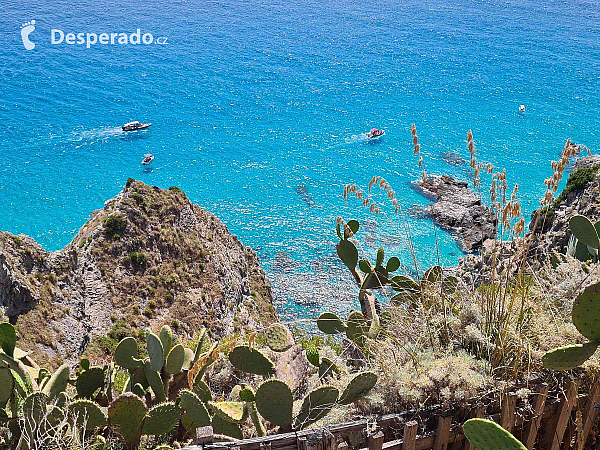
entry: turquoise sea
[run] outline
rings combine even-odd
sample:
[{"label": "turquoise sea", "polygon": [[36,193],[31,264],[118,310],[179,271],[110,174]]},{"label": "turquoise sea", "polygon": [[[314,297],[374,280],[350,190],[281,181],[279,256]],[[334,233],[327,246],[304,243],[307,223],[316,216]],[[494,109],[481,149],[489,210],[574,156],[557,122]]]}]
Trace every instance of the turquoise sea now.
[{"label": "turquoise sea", "polygon": [[[350,279],[335,257],[335,218],[339,215],[364,221],[361,237],[365,251],[373,257],[380,243],[410,261],[397,231],[402,221],[375,217],[362,209],[356,200],[342,200],[344,183],[367,184],[373,175],[382,175],[391,183],[407,213],[406,220],[421,264],[456,262],[461,254],[451,236],[418,217],[419,208],[428,202],[409,187],[420,174],[411,147],[410,124],[416,123],[428,172],[452,174],[468,181],[468,166],[448,164],[467,158],[466,131],[472,128],[481,159],[506,168],[511,183],[518,182],[525,212],[531,214],[543,192],[542,182],[550,173],[549,161],[557,157],[567,137],[596,151],[600,150],[600,1],[465,0],[335,1],[230,0],[130,2],[101,0],[73,2],[42,0],[1,1],[0,6],[0,229],[32,236],[47,249],[56,251],[68,243],[93,210],[118,193],[129,176],[160,187],[180,186],[192,200],[216,214],[246,244],[256,249],[273,285],[282,317],[309,317],[326,308],[342,311],[353,305]],[[51,43],[51,28],[73,33],[134,32],[167,38],[167,45],[72,45]],[[154,123],[148,131],[124,135],[118,126],[132,119]],[[21,40],[21,25],[36,20],[29,38],[37,47],[27,52]],[[374,126],[384,128],[388,134],[376,143],[367,143],[363,134]],[[157,157],[149,170],[139,164],[147,151]],[[517,111],[520,104],[526,104],[526,113]],[[433,250],[438,239],[439,255]]]}]

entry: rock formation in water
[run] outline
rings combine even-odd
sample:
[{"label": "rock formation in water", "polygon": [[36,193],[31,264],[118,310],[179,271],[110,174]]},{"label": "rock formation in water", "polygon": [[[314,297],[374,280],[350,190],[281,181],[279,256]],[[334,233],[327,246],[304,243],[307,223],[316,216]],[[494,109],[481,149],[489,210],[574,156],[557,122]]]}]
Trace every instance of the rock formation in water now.
[{"label": "rock formation in water", "polygon": [[468,188],[468,183],[459,181],[449,176],[444,175],[440,176],[430,176],[417,183],[424,195],[436,201],[427,207],[426,211],[436,223],[452,232],[456,237],[460,247],[466,252],[471,252],[479,250],[487,239],[494,238],[495,234],[495,217],[487,206],[483,204],[481,198]]},{"label": "rock formation in water", "polygon": [[54,366],[64,360],[73,364],[83,352],[93,357],[100,357],[124,335],[139,333],[148,327],[157,328],[166,323],[172,326],[180,337],[191,337],[204,325],[215,338],[275,321],[271,289],[254,251],[242,244],[218,218],[195,205],[178,188],[160,189],[130,179],[124,189],[114,198],[106,202],[104,208],[93,212],[91,218],[65,248],[56,252],[48,252],[28,236],[0,232],[0,302],[5,317],[17,324],[22,348],[28,349],[38,361],[48,361],[47,366]]}]

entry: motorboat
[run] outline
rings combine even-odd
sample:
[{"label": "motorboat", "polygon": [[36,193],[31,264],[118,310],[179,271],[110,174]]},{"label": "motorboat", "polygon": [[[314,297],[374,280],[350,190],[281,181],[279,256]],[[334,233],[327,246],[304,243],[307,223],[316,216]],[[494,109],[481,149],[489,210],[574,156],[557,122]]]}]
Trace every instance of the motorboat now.
[{"label": "motorboat", "polygon": [[378,139],[379,138],[385,135],[385,130],[374,128],[373,128],[369,131],[371,132],[366,133],[366,137],[370,140]]},{"label": "motorboat", "polygon": [[123,131],[133,131],[145,129],[151,126],[151,123],[141,123],[138,121],[133,121],[123,125],[122,128]]},{"label": "motorboat", "polygon": [[526,110],[526,109],[525,105],[521,104],[519,107],[519,111],[521,112],[525,112]]},{"label": "motorboat", "polygon": [[154,155],[148,153],[144,155],[144,158],[141,163],[143,165],[148,165],[153,161],[154,157]]}]

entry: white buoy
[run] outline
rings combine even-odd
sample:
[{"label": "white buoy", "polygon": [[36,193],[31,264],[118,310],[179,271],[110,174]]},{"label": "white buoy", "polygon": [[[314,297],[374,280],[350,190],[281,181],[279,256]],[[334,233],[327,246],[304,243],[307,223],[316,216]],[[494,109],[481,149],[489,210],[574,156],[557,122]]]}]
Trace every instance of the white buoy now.
[{"label": "white buoy", "polygon": [[521,104],[519,107],[519,111],[521,112],[525,112],[526,108],[525,109],[525,105]]}]

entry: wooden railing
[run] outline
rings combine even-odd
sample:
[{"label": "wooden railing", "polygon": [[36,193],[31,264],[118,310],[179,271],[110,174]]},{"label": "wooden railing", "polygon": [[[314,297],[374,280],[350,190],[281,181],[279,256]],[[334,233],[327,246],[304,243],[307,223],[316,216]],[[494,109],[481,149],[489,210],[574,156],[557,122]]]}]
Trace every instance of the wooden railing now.
[{"label": "wooden railing", "polygon": [[431,410],[388,415],[372,420],[363,420],[294,432],[229,442],[215,442],[211,427],[205,427],[197,430],[196,445],[186,449],[193,450],[305,450],[474,450],[462,434],[462,422],[471,417],[484,417],[495,421],[514,434],[528,449],[559,450],[584,450],[586,441],[597,418],[600,394],[600,384],[596,384],[588,394],[578,394],[578,384],[574,380],[563,390],[549,391],[548,385],[541,385],[528,396],[512,392],[502,395],[486,405],[475,403],[470,407],[449,415],[436,413]]}]

